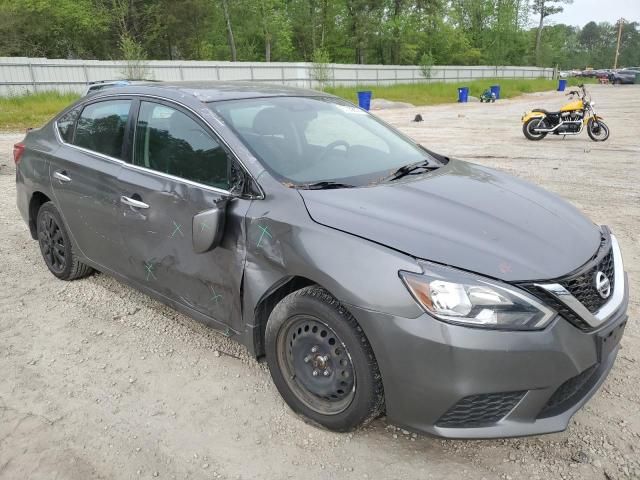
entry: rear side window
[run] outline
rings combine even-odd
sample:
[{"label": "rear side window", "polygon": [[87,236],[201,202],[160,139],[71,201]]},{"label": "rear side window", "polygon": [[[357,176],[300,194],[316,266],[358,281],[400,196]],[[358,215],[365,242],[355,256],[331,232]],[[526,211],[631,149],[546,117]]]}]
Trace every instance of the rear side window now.
[{"label": "rear side window", "polygon": [[150,102],[141,102],[135,136],[135,151],[133,164],[203,184],[229,190],[231,158],[228,153],[216,139],[195,120],[178,110],[167,106]]},{"label": "rear side window", "polygon": [[67,143],[71,143],[73,139],[73,129],[80,112],[80,107],[78,107],[73,109],[66,113],[58,119],[57,123],[57,127],[61,137],[63,141]]},{"label": "rear side window", "polygon": [[77,146],[119,159],[122,159],[122,148],[126,124],[128,120],[131,100],[113,100],[94,103],[86,106],[82,112],[77,122],[73,143]]}]

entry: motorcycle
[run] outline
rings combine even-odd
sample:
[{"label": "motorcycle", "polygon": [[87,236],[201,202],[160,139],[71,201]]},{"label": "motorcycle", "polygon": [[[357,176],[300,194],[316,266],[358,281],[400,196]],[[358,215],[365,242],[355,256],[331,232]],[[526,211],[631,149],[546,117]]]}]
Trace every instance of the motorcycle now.
[{"label": "motorcycle", "polygon": [[535,141],[543,139],[548,134],[563,135],[578,135],[585,126],[589,137],[594,141],[606,141],[609,136],[609,128],[595,112],[593,108],[595,104],[591,102],[591,97],[587,93],[585,88],[582,84],[577,87],[581,90],[572,90],[566,95],[570,97],[570,102],[561,107],[559,111],[552,112],[544,109],[534,109],[525,113],[522,118],[524,135],[527,139]]}]

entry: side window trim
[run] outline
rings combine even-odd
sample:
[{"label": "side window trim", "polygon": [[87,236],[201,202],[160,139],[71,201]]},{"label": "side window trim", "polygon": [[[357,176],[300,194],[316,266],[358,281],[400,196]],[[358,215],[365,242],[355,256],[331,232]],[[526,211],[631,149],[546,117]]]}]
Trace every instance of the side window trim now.
[{"label": "side window trim", "polygon": [[137,122],[140,109],[141,100],[136,97],[132,97],[132,103],[130,108],[128,120],[125,129],[122,154],[123,160],[126,164],[133,164],[134,151],[135,147],[135,135]]},{"label": "side window trim", "polygon": [[136,100],[136,109],[130,113],[135,113],[135,118],[132,116],[131,127],[134,131],[131,137],[131,143],[129,151],[131,155],[129,159],[126,163],[128,165],[174,179],[178,179],[194,185],[210,188],[219,191],[228,193],[231,191],[226,189],[209,185],[193,180],[148,168],[135,164],[135,149],[136,137],[138,134],[138,120],[141,110],[142,102],[165,106],[181,113],[198,125],[212,140],[216,142],[229,158],[227,169],[228,178],[230,178],[234,164],[246,174],[251,179],[250,175],[234,153],[214,130],[205,122],[200,118],[192,113],[193,112],[179,104],[159,98],[152,98],[138,97]]},{"label": "side window trim", "polygon": [[[206,122],[200,115],[189,107],[184,106],[175,100],[167,99],[151,94],[135,94],[109,93],[104,96],[84,103],[81,101],[74,106],[67,109],[56,117],[54,123],[54,130],[58,140],[63,145],[80,150],[93,155],[134,168],[139,168],[143,170],[163,176],[165,174],[135,166],[131,162],[131,156],[128,163],[118,159],[100,153],[85,149],[64,141],[60,135],[57,126],[57,122],[60,117],[72,109],[79,107],[83,109],[88,104],[103,100],[124,99],[129,99],[141,101],[146,99],[158,103],[166,103],[168,106],[177,107],[189,112],[190,116],[198,118],[199,122],[205,125],[206,130],[212,133],[230,153],[232,159],[245,174],[257,193],[247,194],[246,198],[260,200],[265,198],[264,190],[256,178],[245,165],[235,152],[228,144],[226,140],[218,134],[214,127]],[[211,189],[228,194],[231,192],[217,188],[192,182],[176,177],[175,180],[183,180],[196,186]],[[136,121],[138,112],[136,109]],[[75,123],[74,125],[74,137],[75,135]]]},{"label": "side window trim", "polygon": [[[127,154],[128,153],[124,146],[128,146],[127,142],[134,104],[136,104],[137,99],[132,96],[125,96],[100,98],[87,102],[76,107],[82,107],[73,125],[73,135],[70,143],[64,142],[61,138],[61,141],[65,144],[99,156],[120,162],[126,162]],[[129,109],[127,122],[125,127],[122,145],[120,153],[121,158],[112,157],[103,153],[82,147],[75,144],[77,128],[77,124],[83,113],[86,108],[99,103],[111,101],[119,101],[121,100],[130,100],[131,102]],[[57,127],[57,119],[56,120],[56,129]]]}]

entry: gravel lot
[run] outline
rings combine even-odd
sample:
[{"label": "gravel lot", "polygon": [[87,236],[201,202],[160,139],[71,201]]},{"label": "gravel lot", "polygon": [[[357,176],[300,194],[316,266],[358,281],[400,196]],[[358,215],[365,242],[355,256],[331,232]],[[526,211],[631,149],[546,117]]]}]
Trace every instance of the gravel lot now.
[{"label": "gravel lot", "polygon": [[[304,424],[288,410],[272,384],[266,366],[251,359],[241,346],[102,274],[67,284],[49,274],[15,207],[15,189],[11,145],[22,137],[18,134],[0,134],[0,220],[2,232],[0,274],[0,478],[15,479],[163,478],[322,479],[439,478],[472,479],[601,479],[640,478],[640,328],[637,322],[640,304],[634,294],[640,290],[640,138],[640,89],[636,87],[590,86],[596,106],[611,128],[611,140],[599,145],[584,135],[530,142],[523,137],[519,120],[523,111],[532,107],[557,108],[566,98],[557,92],[534,94],[493,104],[466,104],[378,111],[380,116],[435,151],[509,171],[552,190],[578,206],[596,222],[609,224],[620,240],[631,284],[632,297],[629,323],[618,360],[603,388],[575,418],[566,432],[540,437],[490,441],[446,441],[401,431],[381,419],[356,434],[332,434]],[[411,122],[416,113],[422,113],[424,123]]]}]

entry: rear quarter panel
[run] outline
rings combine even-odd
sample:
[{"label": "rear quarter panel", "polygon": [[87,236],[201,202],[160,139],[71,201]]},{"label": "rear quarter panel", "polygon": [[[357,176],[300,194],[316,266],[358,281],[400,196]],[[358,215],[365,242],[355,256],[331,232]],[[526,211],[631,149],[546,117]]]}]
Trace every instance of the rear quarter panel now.
[{"label": "rear quarter panel", "polygon": [[49,170],[50,164],[60,146],[54,132],[54,123],[51,122],[40,129],[28,131],[23,142],[25,146],[25,150],[16,169],[16,183],[17,205],[21,215],[27,223],[29,219],[29,202],[35,192],[40,192],[52,199],[51,184]]}]

